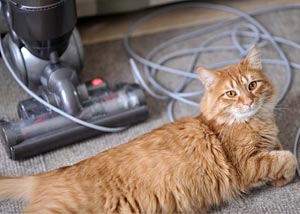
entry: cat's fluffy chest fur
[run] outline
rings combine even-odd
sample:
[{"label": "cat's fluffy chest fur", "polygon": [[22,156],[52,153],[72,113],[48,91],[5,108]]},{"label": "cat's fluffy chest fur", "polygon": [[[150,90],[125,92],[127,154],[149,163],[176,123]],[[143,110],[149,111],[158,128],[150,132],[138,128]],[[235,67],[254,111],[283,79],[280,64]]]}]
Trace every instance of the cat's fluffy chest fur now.
[{"label": "cat's fluffy chest fur", "polygon": [[213,126],[210,126],[215,132],[218,136],[221,142],[228,144],[232,144],[230,145],[240,147],[243,145],[253,146],[255,148],[260,149],[273,150],[278,142],[277,137],[278,133],[278,129],[275,121],[274,114],[269,115],[261,118],[254,118],[249,121],[245,123],[230,125],[215,125],[213,122]]},{"label": "cat's fluffy chest fur", "polygon": [[[257,117],[252,119],[246,123],[237,124],[231,125],[218,125],[214,122],[211,122],[210,127],[215,132],[222,144],[225,152],[228,158],[228,160],[236,171],[238,183],[239,183],[239,189],[244,192],[255,186],[257,186],[264,182],[260,182],[262,181],[255,182],[251,179],[248,179],[249,175],[249,170],[245,166],[250,159],[257,154],[264,152],[270,152],[268,151],[283,149],[278,139],[278,130],[273,113],[269,113],[269,114],[262,118]],[[258,166],[253,166],[254,169]]]}]

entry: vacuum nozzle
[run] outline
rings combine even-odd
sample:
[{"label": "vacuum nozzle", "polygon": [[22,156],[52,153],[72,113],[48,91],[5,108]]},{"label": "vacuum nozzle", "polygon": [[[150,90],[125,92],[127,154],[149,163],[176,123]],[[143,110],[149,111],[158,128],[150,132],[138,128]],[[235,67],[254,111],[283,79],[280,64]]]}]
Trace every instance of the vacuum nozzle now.
[{"label": "vacuum nozzle", "polygon": [[[7,121],[2,123],[1,129],[4,136],[4,143],[10,157],[15,160],[22,159],[45,152],[83,140],[100,134],[101,132],[78,124],[64,117],[47,110],[44,106],[38,106],[40,104],[31,99],[23,101],[19,105],[19,115],[24,118],[17,122],[11,122]],[[114,91],[101,92],[102,96],[94,95],[85,105],[78,118],[93,124],[110,127],[128,126],[145,120],[148,115],[148,109],[146,105],[144,95],[142,90],[137,84],[123,84],[123,86]],[[32,112],[39,112],[39,115],[29,114]]]}]

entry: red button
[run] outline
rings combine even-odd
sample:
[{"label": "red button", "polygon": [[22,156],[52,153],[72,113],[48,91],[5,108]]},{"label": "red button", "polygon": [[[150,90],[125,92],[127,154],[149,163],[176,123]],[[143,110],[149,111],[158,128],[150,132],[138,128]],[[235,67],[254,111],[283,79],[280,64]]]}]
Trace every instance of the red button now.
[{"label": "red button", "polygon": [[92,86],[99,86],[103,84],[103,80],[100,78],[96,78],[91,81]]}]

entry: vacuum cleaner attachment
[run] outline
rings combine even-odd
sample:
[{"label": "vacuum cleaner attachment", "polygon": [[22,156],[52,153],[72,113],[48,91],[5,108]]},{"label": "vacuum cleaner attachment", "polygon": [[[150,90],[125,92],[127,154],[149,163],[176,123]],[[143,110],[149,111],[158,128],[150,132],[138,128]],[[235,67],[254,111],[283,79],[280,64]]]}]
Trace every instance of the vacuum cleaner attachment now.
[{"label": "vacuum cleaner attachment", "polygon": [[[101,134],[101,132],[79,125],[64,117],[51,112],[39,103],[32,99],[28,99],[19,103],[18,110],[19,115],[22,120],[16,122],[2,121],[2,130],[5,141],[5,146],[10,157],[15,160],[25,158],[48,151]],[[98,125],[110,127],[129,126],[145,120],[148,116],[148,112],[143,91],[137,84],[121,84],[114,91],[107,88],[98,88],[90,87],[89,92],[91,99],[84,103],[85,106],[78,117],[83,120]]]}]

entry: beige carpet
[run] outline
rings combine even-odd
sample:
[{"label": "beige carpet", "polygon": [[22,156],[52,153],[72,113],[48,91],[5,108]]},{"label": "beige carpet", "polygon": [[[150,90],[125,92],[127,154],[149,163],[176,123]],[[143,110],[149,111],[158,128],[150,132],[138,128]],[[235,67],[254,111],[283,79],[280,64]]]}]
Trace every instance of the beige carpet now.
[{"label": "beige carpet", "polygon": [[[150,111],[150,116],[147,121],[120,133],[107,134],[61,149],[20,162],[10,160],[5,152],[3,145],[0,143],[0,175],[25,175],[47,171],[75,163],[91,156],[97,153],[125,142],[152,129],[168,122],[168,118],[166,114],[166,102],[157,101],[149,96],[147,98]],[[235,213],[268,213],[272,214],[293,213],[300,213],[300,184],[297,178],[295,181],[285,187],[277,188],[267,186],[254,190],[247,194],[242,198],[214,209],[210,213],[226,213],[230,214]],[[85,80],[98,76],[104,77],[112,85],[120,81],[126,81],[133,82],[133,78],[130,71],[127,54],[123,47],[122,40],[115,40],[85,47],[85,66],[82,76]],[[280,130],[279,137],[286,149],[291,149],[295,134],[300,122],[300,85],[299,87],[300,75],[299,70],[294,70],[293,84],[289,92],[277,113],[277,119]],[[300,42],[300,11],[295,10],[273,13],[257,17],[272,33],[296,41]],[[0,96],[1,100],[0,111],[0,117],[17,118],[16,108],[18,101],[27,98],[26,94],[19,88],[12,78],[1,60],[0,63]],[[132,41],[133,46],[139,54],[145,55],[155,46],[161,42],[179,33],[185,32],[192,29],[181,29],[134,38]],[[265,66],[268,73],[276,83],[279,92],[285,80],[285,76],[280,66]],[[18,214],[24,205],[20,202],[5,201],[0,203],[0,214]],[[206,63],[222,61],[228,56],[234,53],[219,53],[214,56],[203,56],[202,61]],[[186,116],[191,114],[190,107],[179,104],[176,108],[177,117]],[[285,46],[283,48],[290,59],[299,63],[299,52]],[[184,44],[180,44],[177,48],[192,47],[205,38],[199,38]],[[181,60],[172,62],[172,66],[187,66],[190,59],[183,59]],[[176,80],[168,76],[166,83],[172,87],[172,84],[176,85]],[[264,55],[272,55],[272,49],[265,48]],[[205,35],[206,38],[211,35]],[[196,113],[193,109],[192,113]],[[225,43],[229,41],[222,41]]]}]

